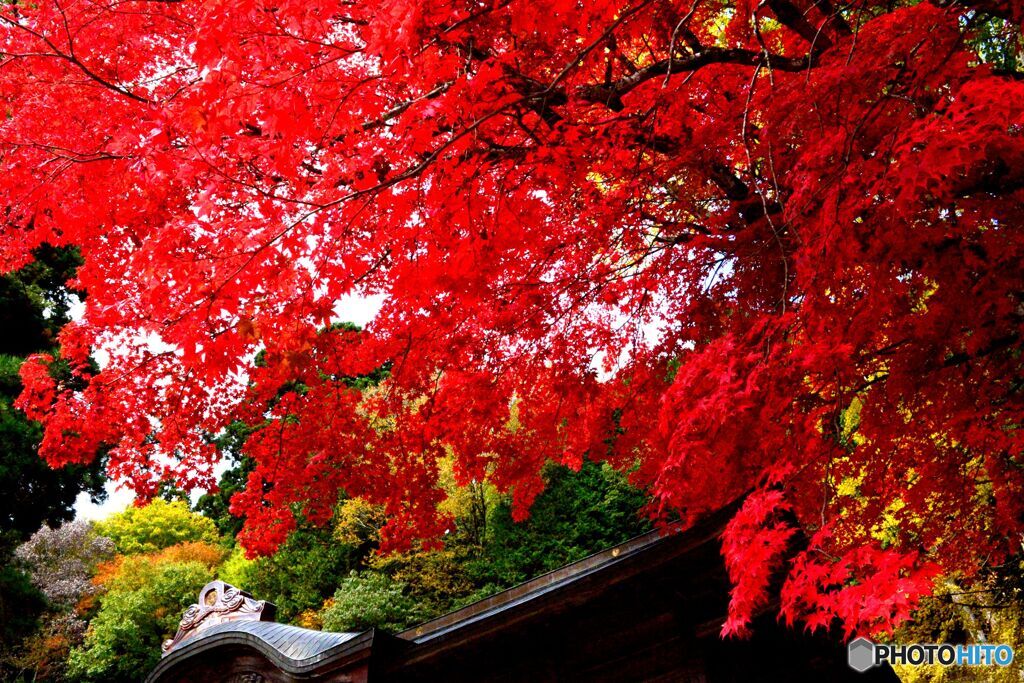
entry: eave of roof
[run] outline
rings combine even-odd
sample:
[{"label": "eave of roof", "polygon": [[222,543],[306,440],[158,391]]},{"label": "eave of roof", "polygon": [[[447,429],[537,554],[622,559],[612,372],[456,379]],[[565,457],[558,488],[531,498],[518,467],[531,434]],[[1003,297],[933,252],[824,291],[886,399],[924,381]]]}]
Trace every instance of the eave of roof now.
[{"label": "eave of roof", "polygon": [[372,630],[360,633],[345,633],[318,631],[274,622],[249,621],[230,621],[210,627],[200,636],[184,643],[167,654],[147,677],[146,681],[155,681],[166,671],[185,660],[213,649],[228,646],[246,646],[257,650],[282,671],[299,676],[312,672],[326,663],[346,658],[358,659],[360,655],[368,656],[376,633]]}]

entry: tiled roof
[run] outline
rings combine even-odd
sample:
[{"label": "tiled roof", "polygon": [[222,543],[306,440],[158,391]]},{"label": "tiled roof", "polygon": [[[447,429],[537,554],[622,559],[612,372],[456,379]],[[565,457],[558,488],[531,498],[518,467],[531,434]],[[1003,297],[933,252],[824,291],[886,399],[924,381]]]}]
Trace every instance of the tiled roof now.
[{"label": "tiled roof", "polygon": [[263,621],[230,621],[206,628],[197,642],[223,633],[247,634],[262,641],[284,656],[298,663],[308,659],[316,658],[333,647],[350,640],[360,634],[348,632],[331,632],[312,630],[290,625]]},{"label": "tiled roof", "polygon": [[147,680],[158,680],[164,671],[193,656],[226,645],[243,645],[251,647],[262,653],[281,670],[300,675],[317,668],[324,660],[343,655],[351,650],[359,650],[368,646],[372,639],[372,632],[357,633],[349,632],[325,632],[267,621],[233,620],[203,628],[202,633],[177,645],[166,654]]}]

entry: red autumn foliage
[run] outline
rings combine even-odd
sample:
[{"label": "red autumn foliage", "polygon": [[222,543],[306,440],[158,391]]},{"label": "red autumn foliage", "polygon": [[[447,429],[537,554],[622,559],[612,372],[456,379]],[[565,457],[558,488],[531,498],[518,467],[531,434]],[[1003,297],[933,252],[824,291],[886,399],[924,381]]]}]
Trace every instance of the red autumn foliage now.
[{"label": "red autumn foliage", "polygon": [[[261,425],[246,446],[258,465],[232,508],[247,519],[243,539],[253,553],[272,552],[301,515],[328,519],[339,488],[385,506],[392,520],[382,535],[392,546],[442,533],[436,463],[450,448],[461,480],[487,477],[512,494],[520,517],[540,490],[543,462],[606,458],[652,490],[662,515],[689,521],[751,490],[768,486],[726,536],[726,558],[737,584],[729,630],[739,630],[762,600],[772,568],[790,572],[782,594],[784,616],[855,629],[885,627],[903,616],[936,570],[971,573],[1004,555],[1022,530],[1022,324],[1024,320],[1024,82],[992,64],[991,25],[1015,40],[1024,9],[1018,0],[832,4],[829,0],[572,2],[353,0],[217,0],[90,2],[39,0],[0,7],[1,204],[0,268],[18,268],[42,242],[79,245],[85,260],[75,284],[89,292],[83,317],[61,334],[62,374],[42,355],[24,365],[22,408],[46,425],[42,453],[55,467],[110,448],[110,472],[151,496],[165,479],[185,488],[210,485],[216,453],[209,438],[235,418]],[[332,327],[348,294],[384,296],[383,308],[362,334]],[[390,376],[365,396],[349,380],[390,362]],[[802,552],[782,548],[797,528],[813,542]],[[871,532],[887,514],[895,531],[884,541]],[[86,362],[97,348],[110,356],[98,372]]]},{"label": "red autumn foliage", "polygon": [[723,537],[722,552],[730,578],[734,584],[728,617],[722,627],[722,635],[749,635],[748,620],[766,604],[768,591],[773,572],[777,571],[797,530],[777,515],[790,510],[779,490],[763,490],[750,495],[728,525]]}]

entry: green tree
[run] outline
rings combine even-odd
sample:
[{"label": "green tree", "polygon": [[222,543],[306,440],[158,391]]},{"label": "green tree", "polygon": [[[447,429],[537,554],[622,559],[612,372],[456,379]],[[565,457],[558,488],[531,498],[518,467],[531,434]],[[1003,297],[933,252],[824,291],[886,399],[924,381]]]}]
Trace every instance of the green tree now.
[{"label": "green tree", "polygon": [[216,525],[209,519],[191,511],[185,501],[170,502],[157,498],[144,507],[132,507],[96,524],[96,532],[111,539],[119,553],[127,555],[151,552],[189,541],[202,541],[214,543],[220,540]]},{"label": "green tree", "polygon": [[[586,461],[578,472],[561,465],[548,465],[543,472],[547,488],[535,501],[531,515],[525,522],[513,522],[510,501],[480,483],[455,494],[448,509],[455,516],[456,530],[446,538],[444,548],[383,555],[368,554],[366,562],[372,572],[382,574],[403,587],[403,595],[415,601],[423,618],[430,618],[622,542],[652,528],[649,521],[638,513],[649,500],[644,492],[630,485],[625,476],[607,465]],[[365,522],[373,517],[344,514],[349,505],[343,504],[340,518],[355,517],[357,522]],[[324,624],[329,623],[325,609]]]},{"label": "green tree", "polygon": [[326,598],[333,594],[345,576],[359,565],[360,555],[358,549],[334,539],[330,527],[319,528],[304,524],[294,531],[274,555],[253,560],[245,560],[239,547],[226,563],[221,573],[222,579],[247,591],[259,598],[273,602],[278,607],[278,618],[283,621],[293,620],[306,610],[319,610]]},{"label": "green tree", "polygon": [[[474,564],[479,555],[480,547],[466,542],[465,537],[451,540],[444,548],[383,555],[370,555],[368,561],[371,572],[381,573],[405,587],[405,593],[416,601],[424,618],[431,618],[491,593],[505,586],[496,585],[490,576],[480,577],[474,574]],[[480,578],[486,582],[481,585]]]},{"label": "green tree", "polygon": [[394,633],[417,623],[429,616],[415,599],[409,595],[406,585],[376,572],[351,573],[342,581],[333,598],[328,601],[322,614],[324,628],[333,631],[360,631],[376,628]]},{"label": "green tree", "polygon": [[27,573],[15,566],[9,553],[5,552],[0,556],[0,643],[7,645],[0,653],[0,680],[5,678],[5,662],[9,656],[8,647],[33,632],[38,624],[38,618],[46,606],[45,597],[32,583]]},{"label": "green tree", "polygon": [[70,320],[70,307],[82,295],[65,286],[81,262],[75,250],[44,246],[36,250],[34,262],[15,272],[0,276],[0,489],[5,493],[0,499],[0,529],[4,537],[0,542],[10,545],[24,540],[44,524],[55,526],[72,519],[74,503],[79,493],[84,491],[97,501],[104,496],[101,458],[88,466],[70,466],[53,470],[38,455],[36,450],[43,434],[40,425],[28,419],[12,405],[22,389],[18,371],[26,355],[55,348],[57,332]]},{"label": "green tree", "polygon": [[512,518],[510,501],[503,499],[489,515],[489,538],[482,553],[470,562],[470,571],[477,585],[510,586],[625,541],[650,529],[650,522],[638,513],[649,500],[644,492],[630,485],[626,477],[606,464],[585,461],[578,473],[562,465],[548,464],[543,473],[547,487],[534,503],[529,519],[517,523]]},{"label": "green tree", "polygon": [[83,261],[75,249],[59,248],[43,245],[34,251],[34,261],[15,272],[0,276],[0,353],[23,356],[56,346],[56,334],[70,320],[71,306],[85,295],[81,292],[70,289],[67,284]]},{"label": "green tree", "polygon": [[232,465],[220,477],[217,491],[205,494],[199,498],[195,507],[196,511],[213,520],[221,534],[233,539],[242,528],[242,520],[229,512],[231,497],[245,487],[247,479],[254,466],[252,459],[244,455],[242,448],[246,440],[254,431],[252,427],[240,421],[235,421],[213,442]]}]

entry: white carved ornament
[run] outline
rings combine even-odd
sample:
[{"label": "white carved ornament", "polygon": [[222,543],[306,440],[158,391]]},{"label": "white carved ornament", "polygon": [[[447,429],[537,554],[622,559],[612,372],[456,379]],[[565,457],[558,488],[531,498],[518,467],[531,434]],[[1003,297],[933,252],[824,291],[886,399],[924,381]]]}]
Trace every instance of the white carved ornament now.
[{"label": "white carved ornament", "polygon": [[162,648],[165,655],[185,640],[189,639],[210,626],[230,621],[273,621],[275,606],[262,600],[257,601],[249,594],[221,581],[214,581],[209,583],[200,591],[198,603],[190,606],[184,613],[175,637],[165,641]]}]

